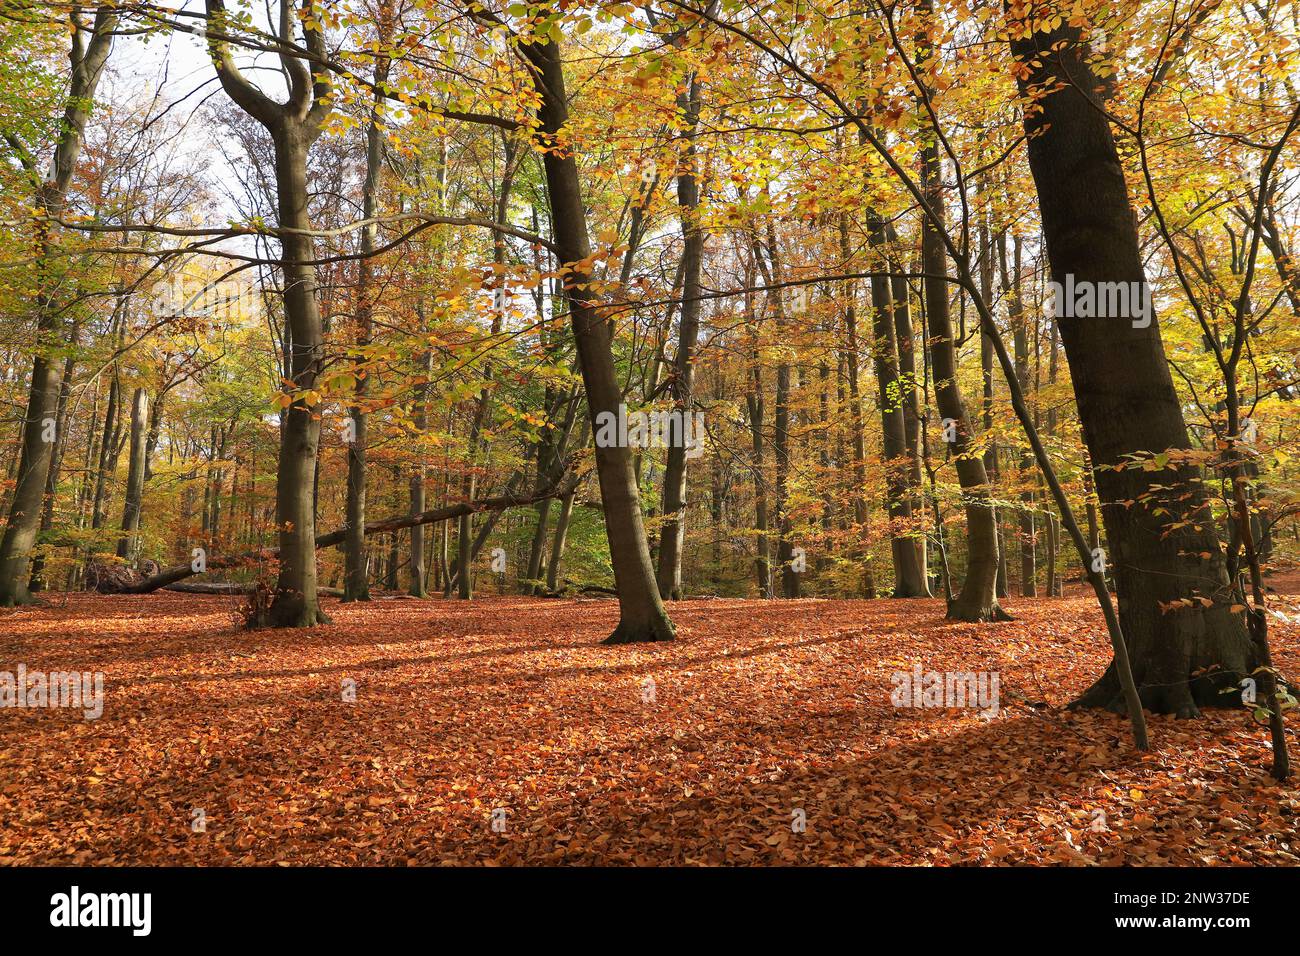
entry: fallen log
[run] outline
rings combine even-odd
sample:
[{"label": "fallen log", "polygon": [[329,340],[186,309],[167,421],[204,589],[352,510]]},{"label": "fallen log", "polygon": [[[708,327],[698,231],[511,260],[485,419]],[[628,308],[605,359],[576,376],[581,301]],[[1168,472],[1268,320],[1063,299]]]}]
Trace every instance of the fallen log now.
[{"label": "fallen log", "polygon": [[[528,505],[543,500],[560,497],[576,489],[581,476],[570,467],[551,485],[523,494],[506,493],[500,496],[459,503],[410,515],[399,516],[366,523],[364,535],[386,533],[472,514]],[[144,594],[171,587],[196,574],[244,566],[250,563],[276,558],[279,548],[268,548],[223,558],[207,557],[205,572],[196,572],[191,564],[173,566],[148,577],[138,583],[119,586],[116,580],[109,584],[110,590],[99,589],[101,593]],[[316,536],[315,547],[319,549],[340,544],[345,540],[346,528]]]},{"label": "fallen log", "polygon": [[[172,592],[207,595],[223,595],[242,596],[251,594],[255,589],[255,585],[249,584],[225,583],[205,583],[194,582],[169,585],[161,589]],[[344,592],[341,588],[318,587],[317,592],[319,596],[330,597],[342,597]]]},{"label": "fallen log", "polygon": [[566,579],[561,587],[555,590],[543,590],[538,596],[545,598],[563,598],[571,591],[581,594],[598,594],[616,597],[618,593],[615,589],[593,584],[583,584]]}]

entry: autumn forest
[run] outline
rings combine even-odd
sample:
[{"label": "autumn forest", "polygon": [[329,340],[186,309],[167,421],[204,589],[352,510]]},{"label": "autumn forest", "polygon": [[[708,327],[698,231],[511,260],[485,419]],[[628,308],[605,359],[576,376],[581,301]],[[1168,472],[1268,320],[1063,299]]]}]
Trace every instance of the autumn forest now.
[{"label": "autumn forest", "polygon": [[1300,9],[1293,0],[313,0],[57,3],[0,1],[0,865],[342,864],[1295,866],[1300,863],[1292,685],[1300,660]]}]

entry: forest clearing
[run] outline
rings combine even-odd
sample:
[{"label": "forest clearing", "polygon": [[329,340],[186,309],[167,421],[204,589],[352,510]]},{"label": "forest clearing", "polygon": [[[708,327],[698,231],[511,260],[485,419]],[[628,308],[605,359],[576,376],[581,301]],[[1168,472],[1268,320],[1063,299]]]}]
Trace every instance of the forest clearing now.
[{"label": "forest clearing", "polygon": [[1300,0],[0,0],[0,916],[21,928],[245,941],[260,920],[328,943],[452,919],[490,931],[601,927],[561,918],[583,898],[710,903],[743,885],[754,919],[714,904],[713,924],[801,926],[802,899],[867,926],[1054,941],[1086,928],[1255,929],[1289,939],[1300,812],[1300,138]]}]

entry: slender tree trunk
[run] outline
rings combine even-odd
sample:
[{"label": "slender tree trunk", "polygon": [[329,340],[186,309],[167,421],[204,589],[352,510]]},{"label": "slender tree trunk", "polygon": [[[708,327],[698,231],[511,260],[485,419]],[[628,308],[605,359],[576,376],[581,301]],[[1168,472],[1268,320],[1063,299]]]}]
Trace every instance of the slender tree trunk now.
[{"label": "slender tree trunk", "polygon": [[116,470],[119,448],[120,426],[118,422],[120,401],[120,379],[115,372],[109,391],[105,416],[105,420],[91,508],[91,529],[98,529],[102,526],[104,518],[104,501],[107,491],[107,483],[109,478]]},{"label": "slender tree trunk", "polygon": [[[560,511],[556,524],[552,541],[551,553],[547,569],[547,590],[552,593],[558,592],[560,580],[559,576],[566,545],[577,491],[575,485],[575,489],[562,497]],[[585,448],[590,436],[590,423],[584,419],[578,448]]]},{"label": "slender tree trunk", "polygon": [[[985,468],[995,499],[999,478],[998,444],[993,436],[994,370],[994,348],[988,332],[981,328],[980,345],[982,388],[982,423],[985,434],[989,436],[984,456]],[[993,246],[987,221],[982,219],[979,232],[979,278],[981,295],[986,303],[993,303]],[[1001,528],[1000,511],[994,508],[994,532],[997,540],[998,564],[994,595],[1000,600],[1007,596],[1007,569],[1005,540]]]},{"label": "slender tree trunk", "polygon": [[[364,531],[366,518],[368,430],[367,395],[369,390],[368,349],[371,343],[373,316],[373,262],[377,233],[378,197],[384,154],[385,132],[377,94],[370,112],[366,133],[366,162],[362,193],[362,217],[365,222],[360,234],[356,300],[356,342],[354,400],[350,409],[352,440],[347,445],[346,537],[344,544],[344,602],[370,600],[366,545]],[[387,57],[381,56],[375,61],[374,80],[377,90],[386,82],[389,70]],[[389,32],[381,28],[381,35]]]},{"label": "slender tree trunk", "polygon": [[[895,576],[893,598],[928,597],[929,593],[912,531],[913,516],[908,484],[909,459],[906,446],[906,429],[898,364],[898,350],[893,312],[894,300],[883,254],[886,237],[884,221],[875,212],[868,212],[871,245],[883,255],[871,278],[873,333],[872,352],[874,359],[882,426],[882,443],[888,511],[890,519],[891,552]],[[861,436],[861,419],[856,370],[858,352],[855,322],[851,313],[846,315],[850,345],[849,368],[849,390],[854,412],[855,454],[861,464],[865,453]],[[863,465],[858,464],[858,487],[865,485]],[[846,237],[841,233],[841,246],[846,245]]]},{"label": "slender tree trunk", "polygon": [[[684,426],[692,412],[693,364],[701,310],[700,287],[706,234],[699,222],[700,189],[694,164],[696,153],[695,141],[700,105],[699,85],[693,74],[687,81],[687,90],[678,96],[678,108],[682,111],[684,125],[681,170],[677,178],[677,195],[683,240],[682,265],[682,298],[677,352],[672,364],[670,393]],[[686,435],[685,426],[667,448],[662,499],[664,520],[661,526],[657,580],[661,598],[674,600],[682,598],[682,557],[685,534],[687,459]]]},{"label": "slender tree trunk", "polygon": [[[909,462],[908,481],[912,514],[923,517],[925,509],[921,455],[920,410],[917,397],[917,381],[915,361],[916,346],[911,315],[911,297],[907,278],[891,259],[892,310],[895,327],[899,367],[900,401],[902,407],[907,453]],[[926,536],[918,530],[914,531],[914,542],[918,556],[918,563],[926,590],[921,596],[930,597],[927,545]],[[897,237],[890,225],[885,231],[891,246],[897,246]]]},{"label": "slender tree trunk", "polygon": [[[800,597],[799,577],[793,568],[792,528],[788,511],[790,461],[790,393],[791,367],[782,351],[775,370],[773,451],[775,463],[774,509],[777,526],[777,562],[781,572],[782,593],[787,599]],[[767,301],[775,322],[779,339],[783,339],[788,323],[781,287],[784,277],[774,223],[769,219],[765,226],[766,243],[754,242],[755,263],[769,288]],[[769,261],[764,263],[764,246]]]},{"label": "slender tree trunk", "polygon": [[131,559],[137,550],[132,535],[140,529],[145,466],[145,448],[147,436],[148,395],[144,387],[137,387],[133,393],[130,432],[130,445],[127,483],[121,528],[124,534],[117,543],[117,554],[120,559]]},{"label": "slender tree trunk", "polygon": [[[1028,448],[1022,450],[1019,463],[1018,480],[1021,486],[1019,515],[1020,591],[1022,597],[1037,597],[1037,534],[1035,518],[1035,495],[1033,489],[1035,474],[1033,456]],[[1028,333],[1023,305],[1021,278],[1021,244],[1018,236],[1014,239],[1014,266],[1009,272],[1006,264],[1005,235],[999,236],[999,249],[1002,261],[1003,290],[1008,302],[1008,315],[1012,330],[1016,376],[1021,388],[1026,391],[1030,389]]]},{"label": "slender tree trunk", "polygon": [[[996,600],[997,546],[989,483],[982,459],[972,452],[972,432],[957,378],[957,356],[949,309],[949,283],[943,278],[947,273],[947,258],[938,225],[927,218],[922,229],[922,256],[926,295],[926,310],[936,403],[945,428],[960,485],[965,499],[968,561],[966,577],[959,594],[949,604],[948,618],[966,621],[987,621],[1007,618]],[[928,203],[942,223],[944,206],[940,159],[937,142],[929,140],[922,152],[922,179]]]},{"label": "slender tree trunk", "polygon": [[[747,324],[755,338],[749,388],[746,399],[751,438],[753,483],[754,487],[756,552],[755,563],[759,598],[768,599],[773,598],[768,527],[768,510],[767,487],[764,465],[765,440],[764,435],[765,411],[761,357],[757,343],[757,330],[755,326],[755,309],[753,293],[746,293],[745,312]],[[753,270],[748,270],[746,278],[746,288],[753,285]]]}]

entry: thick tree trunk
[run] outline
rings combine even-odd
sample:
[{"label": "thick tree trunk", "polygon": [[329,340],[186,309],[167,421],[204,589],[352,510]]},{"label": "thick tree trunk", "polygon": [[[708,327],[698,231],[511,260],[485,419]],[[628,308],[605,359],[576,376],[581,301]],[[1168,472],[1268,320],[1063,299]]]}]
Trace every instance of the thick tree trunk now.
[{"label": "thick tree trunk", "polygon": [[[307,17],[298,22],[308,56],[296,55],[295,17],[290,0],[280,0],[277,37],[287,47],[278,57],[289,90],[286,103],[273,101],[248,81],[236,66],[227,42],[219,31],[208,33],[208,49],[223,89],[237,105],[267,129],[273,142],[285,327],[285,377],[291,384],[291,402],[282,414],[276,493],[279,574],[271,607],[254,623],[280,627],[304,627],[327,621],[318,603],[315,552],[315,516],[320,418],[313,396],[324,358],[324,330],[317,300],[314,252],[308,208],[308,152],[333,108],[333,95],[327,70],[325,41],[321,26]],[[230,30],[239,28],[221,0],[204,0],[208,19]]]},{"label": "thick tree trunk", "polygon": [[[61,380],[56,419],[56,433],[46,485],[39,532],[46,533],[52,530],[54,521],[54,508],[61,471],[62,460],[67,447],[66,436],[67,408],[71,387],[72,374],[75,366],[75,356],[69,355],[65,360]],[[44,590],[47,585],[45,574],[45,557],[43,553],[37,553],[32,562],[29,588],[34,593]],[[77,342],[77,333],[75,328],[70,339],[75,348]]]},{"label": "thick tree trunk", "polygon": [[[315,409],[303,395],[315,386],[323,360],[323,330],[316,295],[316,282],[313,244],[306,234],[282,232],[284,299],[286,334],[290,337],[291,361],[288,377],[296,394],[285,412],[277,474],[276,499],[280,566],[275,595],[264,623],[278,627],[308,627],[328,620],[320,610],[316,589],[314,482],[321,424]],[[309,230],[307,166],[308,138],[298,124],[284,124],[276,133],[276,172],[281,228]]]},{"label": "thick tree trunk", "polygon": [[[1116,585],[1119,614],[1143,705],[1155,711],[1190,716],[1201,706],[1236,703],[1218,692],[1249,674],[1260,661],[1241,617],[1233,613],[1224,557],[1197,469],[1172,461],[1161,469],[1120,468],[1130,455],[1163,454],[1189,448],[1189,437],[1165,357],[1159,326],[1152,313],[1149,324],[1126,317],[1079,318],[1060,314],[1057,319],[1071,374],[1085,443],[1096,470],[1096,482]],[[1040,98],[1040,110],[1025,115],[1030,163],[1037,189],[1053,281],[1145,283],[1135,221],[1113,136],[1093,90],[1098,87],[1077,28],[1065,26],[1012,42],[1013,53],[1027,66],[1020,84],[1023,92],[1067,75],[1073,81]],[[1116,706],[1121,703],[1114,663],[1080,701],[1083,705]],[[1170,602],[1191,598],[1191,606],[1167,611]]]}]

